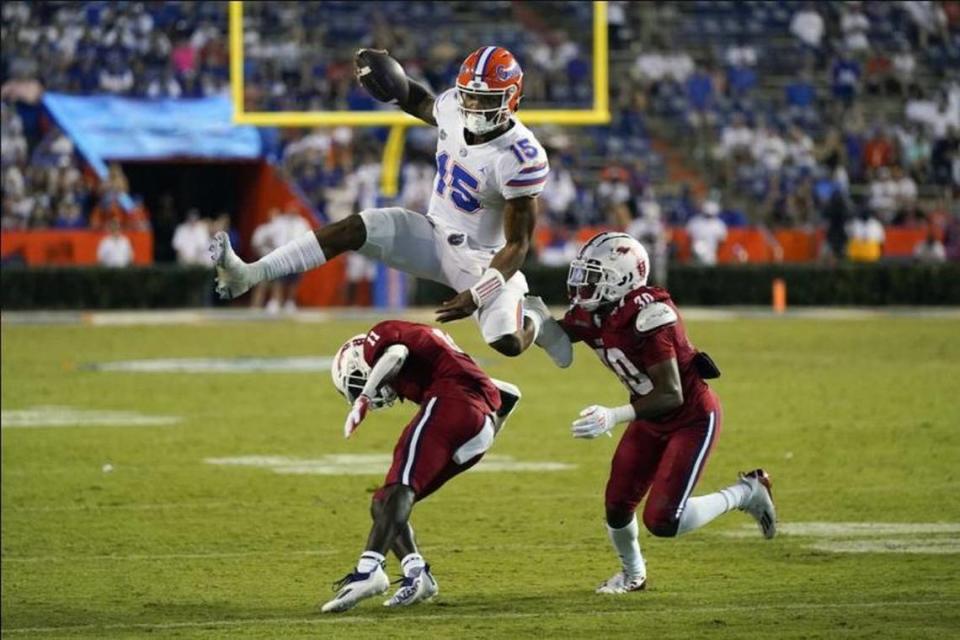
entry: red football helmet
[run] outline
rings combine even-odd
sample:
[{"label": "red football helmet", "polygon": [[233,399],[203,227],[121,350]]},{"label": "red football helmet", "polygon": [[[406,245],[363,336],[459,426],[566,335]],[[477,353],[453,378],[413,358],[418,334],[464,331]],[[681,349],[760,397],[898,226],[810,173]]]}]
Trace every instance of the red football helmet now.
[{"label": "red football helmet", "polygon": [[465,128],[473,134],[483,134],[498,128],[507,122],[512,113],[518,110],[522,94],[523,80],[523,72],[518,62],[508,50],[500,47],[486,46],[475,50],[466,58],[461,66],[456,82],[458,101]]}]

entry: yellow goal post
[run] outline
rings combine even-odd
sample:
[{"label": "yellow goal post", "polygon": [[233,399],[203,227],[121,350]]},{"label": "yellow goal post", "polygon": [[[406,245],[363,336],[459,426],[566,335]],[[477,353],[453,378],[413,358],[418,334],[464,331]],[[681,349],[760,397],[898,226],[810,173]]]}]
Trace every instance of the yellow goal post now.
[{"label": "yellow goal post", "polygon": [[[281,111],[275,112],[247,111],[244,98],[244,73],[243,20],[244,4],[243,0],[230,0],[229,5],[229,40],[231,96],[233,105],[233,122],[237,124],[270,127],[315,127],[320,126],[391,127],[383,155],[381,174],[381,193],[387,197],[396,196],[400,166],[404,150],[406,127],[426,124],[402,111]],[[608,73],[607,0],[593,0],[593,103],[590,109],[535,109],[522,111],[522,121],[527,125],[548,124],[578,126],[607,124],[610,120]]]}]

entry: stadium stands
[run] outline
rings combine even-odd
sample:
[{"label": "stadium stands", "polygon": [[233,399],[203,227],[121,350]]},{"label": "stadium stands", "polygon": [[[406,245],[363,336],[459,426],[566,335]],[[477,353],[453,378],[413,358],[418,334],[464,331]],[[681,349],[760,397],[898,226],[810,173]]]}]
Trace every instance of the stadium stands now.
[{"label": "stadium stands", "polygon": [[[930,223],[941,238],[960,197],[960,3],[699,2],[609,3],[612,123],[606,127],[538,128],[555,167],[544,203],[550,238],[558,247],[589,225],[626,226],[645,215],[643,202],[655,202],[663,222],[678,230],[714,204],[728,229],[750,225],[748,244],[723,248],[720,260],[769,254],[753,247],[761,237],[773,259],[794,253],[769,228],[845,236],[849,219],[876,218],[883,224],[925,230]],[[226,3],[6,2],[3,8],[3,227],[79,226],[94,211],[96,183],[78,178],[84,173],[68,140],[22,104],[35,85],[71,93],[117,93],[148,98],[209,96],[227,92]],[[589,3],[444,2],[355,3],[351,2],[283,3],[245,3],[245,99],[248,110],[372,109],[378,107],[352,80],[351,57],[356,46],[385,47],[437,91],[448,86],[465,52],[488,41],[513,49],[524,65],[527,79],[525,107],[551,108],[584,106],[591,98],[589,31],[570,27],[589,21]],[[321,216],[332,220],[377,201],[378,161],[386,130],[282,130],[280,162]],[[414,208],[423,208],[432,178],[433,132],[420,128],[409,133],[400,200]],[[959,240],[947,234],[950,255],[957,256]],[[687,255],[676,232],[673,256]],[[430,24],[430,38],[422,37],[423,24]]]}]

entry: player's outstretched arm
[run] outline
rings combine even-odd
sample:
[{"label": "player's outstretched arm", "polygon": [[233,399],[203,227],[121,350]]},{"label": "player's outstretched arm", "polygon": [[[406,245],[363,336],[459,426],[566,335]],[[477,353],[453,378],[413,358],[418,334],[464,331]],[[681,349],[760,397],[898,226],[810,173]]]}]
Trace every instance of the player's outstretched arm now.
[{"label": "player's outstretched arm", "polygon": [[532,243],[538,205],[536,196],[524,196],[507,200],[504,209],[504,230],[506,245],[494,255],[489,266],[480,279],[472,288],[443,303],[437,311],[437,321],[447,322],[467,317],[497,295],[506,283],[521,267]]},{"label": "player's outstretched arm", "polygon": [[432,126],[437,124],[433,114],[435,98],[428,89],[405,74],[401,65],[384,50],[370,49],[359,49],[355,55],[355,72],[359,81],[374,98],[382,102],[395,103],[405,112],[418,118]]},{"label": "player's outstretched arm", "polygon": [[676,358],[671,358],[646,369],[653,385],[653,390],[648,394],[637,398],[628,404],[617,407],[608,407],[597,405],[590,406],[582,411],[579,418],[573,422],[571,429],[573,436],[579,438],[594,438],[610,432],[617,424],[638,419],[648,419],[660,416],[676,409],[683,404],[682,385]]}]

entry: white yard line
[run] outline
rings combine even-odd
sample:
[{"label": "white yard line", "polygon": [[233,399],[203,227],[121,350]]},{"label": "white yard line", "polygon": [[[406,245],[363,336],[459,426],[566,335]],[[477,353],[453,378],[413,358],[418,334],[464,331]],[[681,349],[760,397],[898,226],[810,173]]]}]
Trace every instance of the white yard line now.
[{"label": "white yard line", "polygon": [[[528,612],[489,612],[404,615],[393,620],[389,617],[355,616],[350,615],[323,617],[319,615],[308,617],[246,618],[202,621],[191,621],[160,623],[121,623],[101,625],[83,625],[11,628],[3,627],[2,634],[23,634],[86,631],[137,630],[154,631],[176,629],[227,627],[231,628],[273,625],[312,625],[374,623],[395,624],[402,621],[426,622],[488,618],[503,620],[547,618],[554,619],[572,617],[584,618],[599,617],[634,616],[638,614],[637,608],[614,611],[554,611]],[[927,607],[960,607],[960,600],[918,600],[914,601],[879,601],[836,603],[796,603],[682,607],[657,602],[657,612],[667,612],[677,614],[748,613],[758,611],[856,610],[861,609]]]},{"label": "white yard line", "polygon": [[93,561],[97,562],[106,561],[147,561],[229,559],[239,558],[289,555],[294,556],[313,556],[336,555],[339,551],[328,549],[322,550],[281,550],[234,552],[204,552],[160,554],[139,554],[117,555],[113,554],[93,555],[27,556],[10,556],[0,559],[4,563],[51,563]]},{"label": "white yard line", "polygon": [[[26,556],[7,556],[0,558],[3,563],[20,564],[117,561],[124,562],[173,560],[200,560],[276,556],[325,556],[342,554],[347,555],[355,553],[356,549],[345,549],[297,550],[274,550],[231,552],[207,552],[160,554],[148,554],[52,555]],[[598,544],[591,542],[582,543],[540,544],[511,543],[484,545],[436,544],[422,546],[425,552],[443,552],[447,551],[470,552],[542,550],[567,550],[593,548]]]}]

